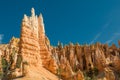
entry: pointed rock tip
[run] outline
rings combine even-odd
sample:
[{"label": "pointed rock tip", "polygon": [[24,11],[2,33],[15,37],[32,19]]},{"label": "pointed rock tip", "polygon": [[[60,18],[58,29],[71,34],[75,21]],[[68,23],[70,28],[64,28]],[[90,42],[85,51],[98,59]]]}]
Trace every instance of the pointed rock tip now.
[{"label": "pointed rock tip", "polygon": [[27,15],[25,14],[24,13],[23,21],[27,21],[28,19]]},{"label": "pointed rock tip", "polygon": [[12,40],[13,39],[16,37],[12,36]]},{"label": "pointed rock tip", "polygon": [[42,21],[43,23],[43,18],[42,13],[40,13],[39,17]]},{"label": "pointed rock tip", "polygon": [[42,18],[43,18],[42,13],[40,13],[39,17]]},{"label": "pointed rock tip", "polygon": [[35,16],[35,10],[32,6],[31,11],[31,15],[34,16]]},{"label": "pointed rock tip", "polygon": [[24,13],[24,18],[27,17],[26,13],[25,15]]}]

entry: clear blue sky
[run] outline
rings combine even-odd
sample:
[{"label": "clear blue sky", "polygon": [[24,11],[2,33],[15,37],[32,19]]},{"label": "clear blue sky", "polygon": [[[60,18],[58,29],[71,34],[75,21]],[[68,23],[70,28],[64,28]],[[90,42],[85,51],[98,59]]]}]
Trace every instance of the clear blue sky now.
[{"label": "clear blue sky", "polygon": [[97,42],[105,43],[109,43],[109,44],[118,42],[116,41],[120,39],[120,0],[0,0],[0,34],[4,36],[1,37],[0,35],[0,40],[2,40],[2,43],[6,43],[9,42],[9,41],[12,36],[19,37],[20,34],[21,22],[24,14],[26,14],[30,16],[30,11],[32,7],[34,7],[37,15],[39,15],[39,13],[42,13],[43,14],[45,26],[46,34],[49,38],[51,42],[52,45],[57,45],[58,40],[59,41],[63,42],[63,44],[69,44],[67,43],[71,42],[75,43],[78,42],[81,44],[85,44],[85,43],[89,44]]}]

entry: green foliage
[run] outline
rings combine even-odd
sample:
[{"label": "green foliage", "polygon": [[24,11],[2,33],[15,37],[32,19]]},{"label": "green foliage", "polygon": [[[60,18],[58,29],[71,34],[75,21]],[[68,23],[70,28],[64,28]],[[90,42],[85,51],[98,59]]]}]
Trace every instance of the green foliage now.
[{"label": "green foliage", "polygon": [[20,67],[22,61],[22,57],[20,56],[18,56],[16,66],[17,68],[21,68]]},{"label": "green foliage", "polygon": [[93,76],[93,70],[92,69],[88,69],[90,70],[86,72],[87,76],[92,78]]},{"label": "green foliage", "polygon": [[89,77],[86,73],[85,71],[84,73],[84,79],[87,80],[92,80],[91,77]]},{"label": "green foliage", "polygon": [[75,64],[74,63],[74,67],[73,71],[75,72],[79,71],[77,69],[77,65]]},{"label": "green foliage", "polygon": [[1,61],[3,70],[5,70],[7,68],[8,64],[7,60],[6,60],[3,56]]},{"label": "green foliage", "polygon": [[57,74],[59,78],[60,80],[61,78],[61,74],[63,70],[60,68],[57,69]]},{"label": "green foliage", "polygon": [[0,72],[0,78],[2,78],[3,74],[3,72]]},{"label": "green foliage", "polygon": [[26,61],[24,61],[23,64],[28,65],[28,62]]},{"label": "green foliage", "polygon": [[12,59],[14,59],[16,52],[15,48],[12,49],[12,54],[11,55]]},{"label": "green foliage", "polygon": [[97,80],[97,77],[96,77],[98,74],[99,70],[95,67],[93,69],[89,69],[89,71],[85,72],[84,73],[85,80]]},{"label": "green foliage", "polygon": [[116,75],[118,76],[118,80],[120,80],[120,71],[118,71],[120,70],[116,71]]},{"label": "green foliage", "polygon": [[96,77],[97,76],[99,71],[98,68],[94,67],[93,69],[93,73]]},{"label": "green foliage", "polygon": [[[11,68],[12,65],[15,59],[15,56],[16,52],[15,48],[12,48],[12,52],[8,55],[7,56],[9,57],[3,56],[5,57],[2,56],[1,64],[2,64],[3,73],[0,73],[0,77],[5,78],[5,80],[12,79],[11,78],[12,74],[11,74],[13,70],[13,68]],[[9,60],[8,62],[6,58],[10,59]],[[18,66],[18,65],[17,64],[17,66]],[[7,78],[8,78],[9,79],[7,79]]]}]

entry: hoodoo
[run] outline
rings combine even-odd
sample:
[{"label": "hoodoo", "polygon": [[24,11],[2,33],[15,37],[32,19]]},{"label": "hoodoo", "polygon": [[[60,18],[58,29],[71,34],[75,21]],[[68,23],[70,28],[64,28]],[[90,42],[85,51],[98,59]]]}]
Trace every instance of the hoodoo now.
[{"label": "hoodoo", "polygon": [[117,47],[113,44],[112,46],[108,46],[108,44],[102,44],[98,43],[89,45],[83,45],[75,44],[71,43],[68,45],[63,46],[59,41],[58,46],[54,47],[50,45],[50,42],[48,38],[45,33],[44,25],[44,21],[41,13],[39,16],[35,15],[35,11],[33,7],[31,10],[31,16],[24,15],[24,17],[22,21],[21,29],[20,38],[17,38],[13,37],[8,44],[1,44],[0,47],[0,60],[1,62],[0,67],[0,71],[2,75],[2,80],[13,80],[11,79],[18,80],[120,80],[120,48]]},{"label": "hoodoo", "polygon": [[50,45],[50,43],[46,35],[45,34],[43,19],[42,14],[38,15],[40,16],[38,18],[36,14],[35,16],[35,11],[33,7],[31,10],[31,17],[29,17],[25,15],[24,16],[22,23],[22,27],[20,41],[20,48],[19,52],[21,52],[18,54],[22,55],[23,62],[25,62],[29,63],[29,67],[32,66],[42,66],[47,69],[53,73],[57,74],[56,73],[56,68],[57,66],[55,62],[52,57]]}]

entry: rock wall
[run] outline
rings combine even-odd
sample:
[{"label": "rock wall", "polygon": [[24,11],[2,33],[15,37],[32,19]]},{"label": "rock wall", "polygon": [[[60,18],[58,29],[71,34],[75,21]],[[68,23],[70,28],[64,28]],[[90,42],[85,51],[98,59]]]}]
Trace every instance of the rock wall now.
[{"label": "rock wall", "polygon": [[44,25],[42,16],[41,14],[38,18],[35,14],[35,12],[33,8],[32,7],[31,13],[32,13],[31,17],[29,17],[25,15],[24,16],[22,23],[21,35],[20,40],[20,47],[19,54],[22,55],[23,62],[27,62],[30,65],[38,66],[42,66],[44,67],[53,73],[56,73],[56,66],[58,65],[55,65],[55,62],[52,57],[50,49],[50,43],[46,35],[45,34]]},{"label": "rock wall", "polygon": [[44,27],[42,14],[40,14],[38,18],[38,29],[39,39],[40,53],[41,58],[43,67],[44,67],[53,73],[56,74],[56,72],[57,66],[55,61],[53,57],[52,59],[51,49],[49,40],[45,34],[45,32]]},{"label": "rock wall", "polygon": [[33,66],[41,65],[41,61],[39,53],[40,53],[40,48],[39,44],[38,40],[39,42],[38,33],[38,21],[37,16],[35,16],[34,10],[32,7],[31,13],[32,13],[31,17],[29,17],[25,15],[24,16],[22,23],[22,26],[20,40],[20,47],[19,54],[22,55],[23,61],[24,63],[24,61],[29,63],[29,65],[35,65]]}]

